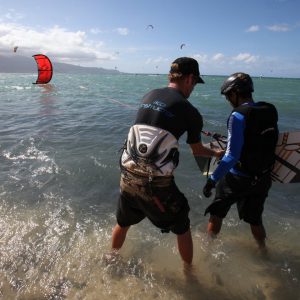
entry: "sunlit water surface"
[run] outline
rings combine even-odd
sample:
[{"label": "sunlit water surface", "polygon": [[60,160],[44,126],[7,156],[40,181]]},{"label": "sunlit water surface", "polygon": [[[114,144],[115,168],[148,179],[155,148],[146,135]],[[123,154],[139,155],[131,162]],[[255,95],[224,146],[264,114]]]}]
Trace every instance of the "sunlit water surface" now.
[{"label": "sunlit water surface", "polygon": [[[201,191],[206,179],[199,172],[183,136],[181,140],[181,161],[176,173],[176,182],[189,200],[191,211],[190,215],[194,245],[194,262],[192,270],[184,270],[177,251],[175,235],[163,234],[146,220],[131,228],[119,256],[107,261],[106,256],[110,249],[111,232],[115,222],[115,210],[119,192],[119,150],[133,121],[141,96],[151,89],[167,85],[166,76],[127,75],[105,76],[81,76],[56,74],[51,84],[43,86],[33,85],[36,74],[0,74],[1,125],[0,130],[0,298],[5,299],[275,299],[300,299],[300,244],[299,239],[300,219],[299,184],[274,184],[265,206],[264,221],[268,236],[268,253],[260,253],[252,239],[248,225],[238,219],[236,208],[232,208],[217,239],[210,242],[205,233],[208,219],[202,215],[210,200],[203,197]],[[255,99],[270,101],[277,105],[280,117],[279,124],[281,131],[300,130],[299,118],[300,79],[255,78]],[[226,134],[226,120],[231,109],[218,92],[224,77],[205,76],[205,85],[197,86],[190,100],[201,112],[205,120],[205,130]]]}]

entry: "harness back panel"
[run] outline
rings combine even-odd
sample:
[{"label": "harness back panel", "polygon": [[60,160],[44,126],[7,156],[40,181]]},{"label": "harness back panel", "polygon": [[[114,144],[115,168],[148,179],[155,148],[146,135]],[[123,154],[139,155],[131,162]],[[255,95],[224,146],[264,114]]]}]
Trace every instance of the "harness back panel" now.
[{"label": "harness back panel", "polygon": [[256,176],[271,170],[272,167],[275,161],[275,149],[278,137],[278,128],[277,124],[278,120],[278,115],[275,106],[269,103],[263,102],[258,102],[254,105],[243,105],[233,110],[242,114],[245,116],[246,124],[244,135],[245,137],[241,155],[239,163],[234,168],[248,174]]},{"label": "harness back panel", "polygon": [[171,176],[178,163],[179,158],[178,145],[178,141],[172,134],[165,130],[155,127],[147,125],[135,125],[130,128],[126,145],[121,158],[121,165],[131,172],[144,176]]}]

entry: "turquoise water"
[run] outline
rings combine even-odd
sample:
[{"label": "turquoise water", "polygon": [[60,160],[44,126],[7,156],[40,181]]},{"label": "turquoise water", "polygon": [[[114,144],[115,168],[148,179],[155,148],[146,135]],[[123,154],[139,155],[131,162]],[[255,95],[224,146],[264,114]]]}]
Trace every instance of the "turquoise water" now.
[{"label": "turquoise water", "polygon": [[[0,93],[1,115],[0,138],[0,296],[4,299],[112,299],[219,299],[299,299],[300,281],[300,244],[299,239],[300,219],[299,184],[274,184],[265,206],[264,221],[268,236],[268,255],[258,253],[247,225],[239,221],[235,207],[231,209],[218,239],[212,242],[207,239],[205,231],[208,219],[203,213],[210,200],[202,197],[202,188],[206,179],[200,175],[183,136],[181,140],[181,160],[175,175],[179,186],[189,200],[191,211],[190,216],[194,241],[194,265],[192,274],[188,276],[184,274],[177,250],[175,236],[171,234],[162,234],[146,220],[130,229],[119,260],[112,264],[106,264],[102,257],[110,250],[111,231],[115,223],[115,211],[119,190],[119,151],[133,121],[141,96],[153,88],[162,87],[167,84],[166,75],[124,75],[104,76],[55,74],[51,84],[40,86],[31,84],[36,80],[36,74],[0,74]],[[279,113],[279,126],[281,131],[300,130],[300,79],[254,78],[255,99],[269,101],[277,106]],[[205,84],[196,87],[190,100],[201,112],[205,120],[205,130],[226,134],[226,120],[231,108],[218,91],[225,77],[204,76]]]}]

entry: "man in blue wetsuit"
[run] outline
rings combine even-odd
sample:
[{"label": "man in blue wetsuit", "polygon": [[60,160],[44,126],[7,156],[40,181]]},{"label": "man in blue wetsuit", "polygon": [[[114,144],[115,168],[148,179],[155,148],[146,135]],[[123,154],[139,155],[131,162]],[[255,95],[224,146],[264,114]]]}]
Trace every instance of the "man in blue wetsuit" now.
[{"label": "man in blue wetsuit", "polygon": [[137,224],[146,217],[163,232],[172,232],[177,235],[178,249],[182,259],[187,265],[191,264],[193,256],[193,246],[190,228],[189,209],[188,201],[175,184],[173,173],[179,162],[178,140],[186,131],[187,135],[187,142],[190,146],[194,156],[221,156],[223,151],[212,150],[203,146],[201,139],[201,133],[203,125],[202,117],[198,110],[187,100],[197,83],[205,83],[200,76],[198,63],[194,58],[182,57],[173,61],[169,74],[169,82],[168,87],[155,89],[146,94],[143,98],[133,126],[130,128],[120,163],[121,169],[120,194],[117,211],[117,225],[113,228],[112,241],[112,249],[117,250],[121,248],[125,240],[127,232],[131,225]]},{"label": "man in blue wetsuit", "polygon": [[261,248],[265,247],[265,243],[266,233],[262,221],[262,215],[264,207],[264,203],[271,185],[271,178],[270,173],[275,160],[275,149],[278,136],[278,129],[277,125],[278,117],[276,108],[271,104],[264,102],[253,102],[252,93],[254,91],[252,79],[248,74],[242,73],[234,73],[224,81],[220,91],[234,108],[228,119],[228,142],[226,152],[219,164],[217,168],[208,179],[206,184],[203,189],[203,192],[206,197],[210,197],[212,189],[216,186],[216,192],[214,200],[206,209],[205,214],[210,213],[210,217],[207,230],[210,235],[214,236],[220,232],[223,218],[226,216],[232,204],[236,203],[240,219],[242,219],[250,225],[253,236]]}]

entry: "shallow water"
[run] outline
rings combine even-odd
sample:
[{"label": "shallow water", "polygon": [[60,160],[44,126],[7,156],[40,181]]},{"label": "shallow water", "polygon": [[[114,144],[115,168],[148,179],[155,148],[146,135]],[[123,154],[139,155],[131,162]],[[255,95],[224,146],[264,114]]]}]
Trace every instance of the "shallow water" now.
[{"label": "shallow water", "polygon": [[[107,263],[105,256],[110,250],[111,231],[115,223],[115,210],[119,189],[119,150],[133,121],[140,97],[150,89],[167,85],[165,76],[128,75],[116,76],[81,76],[57,74],[50,85],[40,86],[31,84],[36,79],[34,74],[0,74],[0,91],[1,113],[0,142],[0,297],[6,299],[117,299],[299,299],[300,281],[300,248],[299,235],[300,221],[299,184],[273,184],[265,207],[264,221],[268,236],[268,253],[260,253],[252,239],[248,225],[239,221],[236,210],[232,208],[217,239],[212,241],[208,240],[205,231],[208,218],[202,215],[210,200],[203,198],[201,190],[206,180],[200,175],[183,136],[181,140],[181,161],[176,173],[176,182],[189,200],[191,211],[190,216],[194,241],[194,262],[192,270],[184,272],[177,250],[175,236],[171,234],[162,234],[146,220],[130,229],[120,257]],[[299,112],[300,79],[255,78],[255,99],[271,101],[276,104],[280,115],[279,123],[281,131],[300,130]],[[226,134],[225,124],[230,108],[218,92],[224,77],[205,76],[206,84],[196,88],[190,100],[201,112],[205,119],[205,129]]]}]

